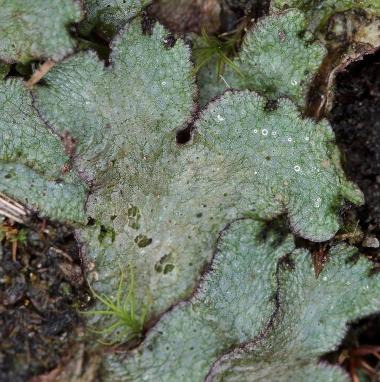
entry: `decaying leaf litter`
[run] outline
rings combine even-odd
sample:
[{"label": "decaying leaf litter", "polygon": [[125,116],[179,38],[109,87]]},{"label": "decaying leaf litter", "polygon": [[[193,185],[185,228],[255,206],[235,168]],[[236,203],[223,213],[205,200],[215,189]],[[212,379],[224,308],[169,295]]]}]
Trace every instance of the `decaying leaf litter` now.
[{"label": "decaying leaf litter", "polygon": [[[31,113],[29,113],[29,118],[35,118],[36,116],[32,117],[33,111],[32,109],[42,100],[42,103],[36,109],[40,111],[37,114],[37,119],[41,118],[43,123],[47,123],[53,127],[53,135],[59,135],[65,144],[63,148],[62,154],[62,158],[65,158],[66,163],[64,166],[64,171],[62,172],[63,178],[63,182],[71,185],[73,192],[80,197],[81,193],[84,193],[86,189],[90,188],[92,190],[96,188],[96,183],[103,183],[102,187],[104,187],[104,182],[108,182],[106,172],[110,170],[110,167],[106,168],[98,158],[102,156],[111,160],[111,164],[113,161],[113,165],[119,160],[121,159],[124,151],[129,146],[120,145],[116,151],[116,153],[109,150],[106,146],[100,147],[99,154],[96,149],[92,152],[86,148],[86,145],[83,145],[82,139],[90,137],[95,142],[99,142],[100,137],[103,137],[104,133],[102,123],[108,119],[114,121],[111,123],[105,123],[106,129],[112,130],[116,121],[116,134],[118,130],[121,123],[125,123],[117,116],[117,113],[112,115],[112,117],[105,115],[98,116],[94,119],[83,119],[86,121],[92,126],[92,130],[91,135],[85,135],[89,133],[87,133],[83,136],[77,136],[77,130],[73,130],[68,133],[62,129],[61,125],[66,125],[66,121],[62,122],[62,119],[60,119],[60,113],[50,107],[48,102],[44,105],[45,100],[49,101],[49,97],[44,99],[44,93],[43,89],[37,83],[34,89],[32,95],[30,102],[31,107]],[[117,221],[117,216],[114,214],[110,216],[110,221],[105,224],[96,217],[96,208],[91,213],[92,215],[89,220],[89,225],[88,230],[80,230],[82,234],[78,236],[79,232],[78,231],[77,236],[81,242],[85,241],[95,243],[95,247],[92,247],[91,252],[96,255],[95,260],[99,260],[99,255],[105,257],[104,252],[109,254],[115,251],[119,244],[114,244],[116,239],[120,237],[120,233],[124,231],[119,231],[119,228],[115,229],[118,225],[110,222]],[[11,162],[13,161],[20,162],[16,165],[11,163],[9,163],[9,166],[5,167],[6,171],[6,175],[8,174],[12,174],[8,179],[12,180],[6,185],[8,193],[12,186],[13,173],[9,173],[9,170],[13,170],[16,174],[20,174],[19,169],[24,166],[31,167],[35,172],[36,168],[39,172],[39,175],[42,182],[42,191],[46,186],[45,190],[55,183],[57,178],[53,179],[58,175],[54,175],[54,166],[50,168],[46,166],[47,162],[45,162],[45,158],[49,158],[49,154],[44,158],[38,158],[36,162],[33,159],[33,155],[28,154],[26,149],[24,152],[19,154],[16,158],[11,159]],[[124,236],[123,241],[131,235],[131,241],[132,245],[136,245],[141,250],[142,248],[142,253],[145,253],[146,250],[143,248],[149,248],[152,244],[152,242],[154,246],[156,240],[154,235],[147,235],[147,232],[143,232],[139,233],[138,230],[146,230],[149,226],[148,224],[146,227],[145,214],[141,214],[141,211],[139,207],[133,204],[126,209],[125,214],[128,218],[127,220],[129,227],[127,232],[130,232],[133,236],[128,233],[126,237]],[[170,276],[177,273],[176,265],[178,267],[178,256],[175,255],[176,251],[169,253],[165,253],[155,265],[154,269],[159,275],[162,274],[162,277],[169,275]],[[48,73],[43,79],[41,83],[46,86],[46,81],[51,81],[49,86],[54,88],[58,90],[58,93],[55,93],[54,96],[59,96],[60,81],[65,81],[70,85],[70,80],[65,79],[66,74],[65,73],[65,65],[61,66],[62,64],[58,64],[57,67],[54,67],[51,72]],[[246,217],[252,218],[263,217],[275,216],[277,212],[275,212],[278,207],[268,205],[266,208],[265,204],[268,201],[262,201],[262,205],[258,204],[258,211],[255,207],[256,212],[250,211]],[[71,218],[71,222],[76,221],[83,225],[80,221],[79,214],[73,216],[71,212],[67,215],[65,209],[53,203],[47,206],[52,209],[48,212],[44,212],[48,217],[52,210],[57,215],[54,215],[56,219],[63,219],[65,222],[66,216],[69,216],[69,221]],[[152,146],[147,139],[144,143],[145,147],[142,151],[142,160],[146,160],[150,161],[150,163],[144,164],[142,168],[144,169],[143,172],[146,172],[148,168],[157,169],[155,166],[151,167],[151,163],[154,163],[150,159],[148,155],[145,155],[145,153],[149,153],[154,147],[166,147],[164,146]],[[269,155],[270,153],[261,152],[260,155],[263,155],[263,159],[265,158],[264,164],[270,166],[267,168],[276,168],[276,159],[277,159],[276,155]],[[314,375],[314,377],[320,373],[321,379],[324,372],[320,369],[316,370],[313,369],[302,371],[302,368],[300,368],[298,378],[305,378],[305,375]],[[216,132],[219,127],[219,125],[225,123],[225,114],[223,110],[223,113],[217,112],[214,117],[211,111],[210,117],[215,119],[215,126],[217,127]],[[343,236],[344,235],[350,235],[350,224],[343,227],[349,233],[341,233],[336,237],[338,238],[339,236],[348,238],[349,237],[354,241],[354,244],[356,244],[354,239],[351,237],[361,237],[357,235],[357,224],[353,230],[353,236]],[[122,362],[121,367],[118,364],[119,361],[108,371],[112,373],[118,370],[124,370],[122,373],[124,380],[126,377],[128,381],[130,373],[125,374],[125,367],[123,366],[124,362]],[[123,165],[120,165],[120,167],[115,166],[115,172],[111,171],[109,178],[115,177],[115,179],[122,179]],[[257,132],[260,132],[262,139],[268,136],[268,134],[277,133],[277,131],[269,129],[266,125],[263,129],[262,127],[261,130],[257,129]],[[43,201],[44,197],[43,193],[39,195],[38,186],[35,195],[34,193],[36,202],[35,203],[40,203],[40,208],[36,209],[46,208]],[[100,191],[99,195],[107,195],[108,192],[115,194],[115,192],[118,188],[114,183],[112,180],[107,187],[108,191],[104,194],[104,191]],[[134,112],[133,117],[138,121],[140,117],[144,123],[148,123],[148,125],[153,122],[150,120],[148,121],[139,115],[143,116],[142,111],[135,109],[135,114]],[[204,218],[203,214],[205,214],[203,208],[210,209],[210,204],[203,203],[206,205],[202,207],[201,212],[196,212],[195,216],[197,219]],[[293,224],[293,229],[297,232],[302,236],[309,237],[305,233],[304,228],[298,226]],[[309,231],[309,235],[314,235],[314,240],[318,238],[318,234],[321,239],[324,234],[318,230],[313,232],[313,227]],[[150,28],[146,29],[148,24],[145,22],[142,24],[144,25],[143,30],[146,33],[156,33],[156,38],[159,36],[159,32],[157,32],[157,26],[155,32]],[[162,40],[164,40],[163,46],[167,44],[166,40],[171,41],[170,45],[171,47],[175,44],[178,47],[178,42],[176,43],[173,37],[165,38],[162,35]],[[297,173],[302,171],[304,167],[297,163],[293,165],[293,171]],[[161,87],[171,86],[164,78],[160,83],[157,80],[158,88],[163,88]],[[132,159],[128,159],[126,162],[124,158],[121,162],[125,165],[129,166],[133,165],[137,162]],[[336,158],[336,154],[332,154],[334,151],[327,151],[331,153],[327,155],[333,155],[333,166],[334,168],[337,164],[339,169],[339,163]],[[93,280],[91,285],[95,285],[94,280],[99,277],[99,273],[97,271],[96,273],[92,272],[92,276],[90,276],[89,280]],[[150,294],[148,289],[142,290],[138,287],[137,293],[148,296]],[[315,208],[318,208],[319,208],[322,200],[319,200],[319,197],[317,197],[318,201],[315,199],[314,204]],[[112,137],[115,132],[107,132],[105,136],[112,142]],[[142,145],[138,139],[134,141],[132,137],[132,139],[128,139],[129,143]],[[206,136],[202,139],[207,138],[207,139],[211,138],[214,143],[218,142],[216,135],[215,137],[204,135]],[[351,190],[349,196],[358,202],[359,200],[357,196],[355,197],[353,193],[354,189]],[[170,121],[161,115],[157,114],[158,121],[161,117],[165,124]],[[92,29],[91,33],[98,33],[102,34],[103,32],[95,26],[95,29]],[[200,140],[191,142],[192,147],[200,147],[199,144]],[[197,125],[198,129],[193,134],[193,139],[197,137],[197,132],[201,126],[203,122]],[[282,199],[283,196],[279,195],[279,201],[288,203],[289,202],[286,198]],[[104,102],[102,99],[97,97],[96,104],[100,105]],[[276,135],[271,135],[269,142],[276,141]],[[232,4],[228,4],[228,8],[232,8],[236,10],[236,4]],[[171,155],[175,154],[175,158],[182,158],[178,157],[175,151],[167,151]],[[163,163],[161,158],[156,162],[161,165],[160,167],[162,168],[162,164],[165,164],[165,160]],[[120,28],[120,19],[116,22],[115,18],[116,28]],[[227,102],[228,108],[233,110],[234,105]],[[23,142],[27,142],[24,137],[21,136],[21,147],[23,146]],[[49,160],[53,163],[55,160],[54,155],[51,155]],[[115,283],[117,283],[118,279],[116,276],[112,276],[111,280],[114,280]],[[158,205],[162,205],[165,206],[165,201],[158,201]],[[54,368],[51,375],[59,374]],[[301,223],[303,218],[309,219],[307,214],[303,216],[300,222]],[[291,361],[290,359],[286,360],[284,358],[283,363],[284,364]],[[180,226],[183,224],[183,220],[179,219],[178,221]],[[156,195],[156,197],[158,193],[158,199],[162,198],[161,197],[161,193],[159,191]],[[45,106],[45,113],[39,110],[42,106],[43,109]],[[28,176],[24,177],[22,181],[27,182]],[[287,143],[293,143],[293,137],[286,137],[292,139]],[[340,173],[340,169],[337,174],[338,174],[339,178],[344,175]],[[224,3],[224,8],[222,7],[223,13],[227,9]],[[276,368],[275,363],[272,363],[270,367]],[[209,378],[211,378],[214,372],[210,371]],[[243,13],[244,15],[248,8],[244,7]],[[114,65],[114,71],[116,69],[115,62],[112,62],[111,65]],[[100,74],[98,79],[101,81],[103,74]],[[159,110],[162,106],[158,104],[156,109]],[[101,244],[99,249],[97,248],[98,244],[96,244],[97,241]],[[128,108],[132,107],[130,103],[125,106]],[[103,34],[102,38],[106,38],[108,39],[110,38]],[[25,175],[31,170],[25,169]],[[126,51],[122,52],[122,54],[131,54]],[[342,373],[339,378],[346,378]],[[92,58],[88,60],[89,65],[93,59]],[[158,49],[152,44],[151,47],[154,49]],[[200,118],[205,118],[207,121],[206,114]],[[95,90],[93,94],[97,96],[97,91]],[[205,171],[200,168],[200,174]],[[232,365],[230,376],[234,369]],[[235,96],[230,96],[230,99],[233,100]],[[95,6],[102,6],[101,2]],[[240,100],[239,96],[236,96],[236,100]],[[33,205],[33,198],[32,201],[31,199],[32,205],[34,208],[36,204]],[[181,373],[181,368],[179,368],[177,372]],[[269,115],[275,111],[271,110],[273,111],[269,111]],[[216,207],[211,206],[212,207],[210,211],[214,211],[212,210]],[[370,7],[369,2],[365,7]],[[144,41],[149,42],[149,37]],[[16,182],[13,184],[17,184],[18,181],[16,176]],[[110,378],[105,375],[105,377],[103,374],[103,378]],[[38,93],[41,89],[42,91],[39,96]],[[153,159],[156,160],[161,157],[160,156]],[[11,158],[5,157],[4,159],[8,160]],[[279,107],[281,111],[281,108],[285,106],[283,105]],[[335,223],[331,223],[333,224],[329,227],[333,227]],[[45,89],[48,90],[46,94],[49,94],[49,89]],[[190,115],[191,115],[191,108],[189,108]],[[96,125],[100,122],[99,128]],[[130,52],[138,52],[138,50],[132,51]],[[60,73],[58,77],[57,77],[56,73]],[[227,100],[229,96],[224,96]],[[213,109],[209,107],[209,112]],[[232,136],[232,139],[236,139],[236,137]],[[190,149],[190,155],[192,155],[192,151]],[[200,175],[202,179],[205,175]],[[147,326],[152,326],[148,322]],[[124,43],[119,42],[120,46]],[[86,88],[87,93],[89,90],[89,88]],[[254,362],[258,363],[257,358]],[[137,71],[136,73],[137,77],[139,75]],[[326,160],[323,165],[326,166]],[[98,203],[99,199],[97,198],[96,202]],[[157,206],[157,202],[154,202],[153,207],[156,203]],[[74,208],[70,211],[75,211],[75,208]],[[169,280],[169,286],[172,281]],[[255,375],[250,372],[249,375]],[[121,106],[116,103],[117,107]],[[210,124],[211,120],[206,123]],[[225,139],[227,136],[222,135]],[[70,68],[69,64],[66,68]],[[73,93],[75,99],[76,94]],[[129,119],[129,121],[133,121],[133,119]],[[44,134],[42,128],[41,133]],[[55,174],[59,174],[58,170]],[[235,215],[235,217],[239,217],[239,215]],[[154,319],[154,315],[153,313],[152,319]],[[135,33],[135,36],[138,36],[138,34]],[[353,48],[354,53],[356,48]],[[61,68],[62,67],[63,71],[61,73]],[[92,106],[89,106],[90,111]],[[169,145],[169,150],[172,150]],[[359,227],[360,232],[362,227]],[[161,234],[156,235],[161,237]],[[156,79],[154,77],[153,83]],[[189,94],[191,97],[191,90]],[[263,147],[265,151],[265,144]],[[205,222],[201,224],[206,224],[206,220]],[[219,230],[223,228],[224,227],[220,227]],[[301,374],[305,372],[308,374]],[[318,223],[314,226],[317,227]],[[139,23],[135,23],[136,26]],[[13,142],[11,139],[9,142]],[[10,149],[9,152],[13,152]],[[189,158],[186,155],[185,158]],[[77,175],[75,174],[79,174],[79,178]],[[19,198],[22,196],[18,196],[18,200]],[[123,200],[123,196],[120,200]],[[352,216],[350,216],[350,217],[352,221]],[[153,364],[151,368],[154,368]],[[264,180],[263,185],[266,181]],[[96,324],[97,319],[94,323]],[[151,41],[153,39],[150,37]],[[158,51],[163,51],[159,49]],[[136,176],[138,173],[136,171]],[[138,183],[141,184],[139,180]],[[231,219],[233,216],[231,214]],[[149,275],[148,279],[151,277]],[[158,322],[158,327],[160,324]],[[270,334],[268,338],[270,339]],[[248,370],[253,370],[248,368]],[[37,93],[37,96],[34,95]],[[91,102],[88,104],[91,105]],[[236,345],[238,345],[239,341],[238,342]],[[255,349],[252,351],[255,352]],[[82,29],[82,32],[78,33],[83,33]],[[74,65],[74,69],[76,69]],[[60,74],[62,77],[60,78]],[[76,89],[74,85],[74,89]],[[257,101],[259,98],[255,100]],[[174,120],[176,117],[172,119]],[[221,148],[224,146],[220,146]],[[222,163],[224,164],[224,160]],[[318,207],[315,205],[319,205]],[[133,231],[137,231],[136,233]],[[197,215],[202,214],[199,216]],[[182,51],[185,52],[185,50]],[[79,57],[79,55],[76,56]],[[154,93],[154,87],[153,90]],[[329,163],[330,166],[330,160]],[[54,198],[51,199],[54,200]],[[267,209],[269,207],[271,208]],[[206,216],[207,219],[207,213]],[[323,229],[326,230],[326,228]],[[273,332],[276,333],[276,331]],[[294,367],[297,368],[297,366]]]}]

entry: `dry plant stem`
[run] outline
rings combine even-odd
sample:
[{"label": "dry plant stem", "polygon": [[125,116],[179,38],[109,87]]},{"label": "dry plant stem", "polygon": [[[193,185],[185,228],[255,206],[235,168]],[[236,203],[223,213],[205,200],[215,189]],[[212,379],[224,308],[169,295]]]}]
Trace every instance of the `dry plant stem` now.
[{"label": "dry plant stem", "polygon": [[351,363],[350,365],[350,369],[349,367],[350,371],[349,369],[350,373],[350,376],[352,380],[352,382],[360,382],[360,380],[356,373],[355,369]]},{"label": "dry plant stem", "polygon": [[328,249],[326,245],[324,245],[312,254],[314,269],[315,273],[315,277],[318,278],[320,274],[323,269],[326,262],[328,258]]},{"label": "dry plant stem", "polygon": [[27,215],[27,211],[26,208],[19,203],[10,198],[4,194],[0,193],[0,215],[2,215],[14,221],[15,222],[22,223],[24,222]]},{"label": "dry plant stem", "polygon": [[360,382],[360,379],[357,373],[357,369],[361,369],[370,377],[375,377],[377,372],[372,366],[367,363],[363,357],[371,355],[380,360],[380,346],[361,346],[357,348],[347,351],[347,350],[342,352],[339,358],[338,363],[342,365],[348,359],[348,367],[350,375],[352,382]]},{"label": "dry plant stem", "polygon": [[61,371],[62,370],[58,367],[45,374],[32,378],[30,382],[54,382],[59,375],[59,374]]},{"label": "dry plant stem", "polygon": [[32,87],[41,80],[45,75],[55,64],[55,62],[51,60],[49,60],[45,62],[37,69],[26,83],[26,87],[30,88]]}]

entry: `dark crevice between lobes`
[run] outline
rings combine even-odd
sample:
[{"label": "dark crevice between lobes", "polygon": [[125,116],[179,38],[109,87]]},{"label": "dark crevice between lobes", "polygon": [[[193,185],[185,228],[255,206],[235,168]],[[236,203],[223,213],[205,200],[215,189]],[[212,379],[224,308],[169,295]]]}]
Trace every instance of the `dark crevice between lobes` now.
[{"label": "dark crevice between lobes", "polygon": [[155,17],[154,17],[145,10],[141,13],[141,26],[143,34],[148,35],[152,35],[154,26],[155,25],[157,21]]},{"label": "dark crevice between lobes", "polygon": [[169,33],[165,39],[164,41],[164,45],[166,49],[169,49],[175,46],[176,40],[175,36],[171,33]]}]

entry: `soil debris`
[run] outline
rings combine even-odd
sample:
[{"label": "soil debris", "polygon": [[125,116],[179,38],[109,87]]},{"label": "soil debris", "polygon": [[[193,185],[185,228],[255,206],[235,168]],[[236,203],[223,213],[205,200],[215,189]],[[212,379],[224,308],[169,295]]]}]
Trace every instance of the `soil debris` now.
[{"label": "soil debris", "polygon": [[334,106],[330,114],[329,119],[335,132],[338,145],[343,155],[344,167],[347,175],[356,182],[364,193],[366,204],[358,210],[361,225],[372,234],[379,237],[380,231],[380,111],[380,50],[375,54],[367,56],[361,61],[351,64],[345,72],[339,74],[337,78],[335,99]]},{"label": "soil debris", "polygon": [[[85,288],[77,246],[71,230],[65,227],[59,227],[43,222],[33,222],[26,226],[5,219],[0,222],[0,228],[7,233],[1,236],[0,262],[0,381],[24,382],[42,373],[54,373],[54,369],[62,363],[62,358],[71,353],[79,338],[83,337],[83,322],[77,311],[87,304],[89,297]],[[17,242],[17,251],[13,250]]]}]

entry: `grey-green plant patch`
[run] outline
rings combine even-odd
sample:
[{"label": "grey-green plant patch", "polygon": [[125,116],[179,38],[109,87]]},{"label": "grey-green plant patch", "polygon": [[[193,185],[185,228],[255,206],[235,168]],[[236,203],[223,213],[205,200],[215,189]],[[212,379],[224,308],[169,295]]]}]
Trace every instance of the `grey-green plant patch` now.
[{"label": "grey-green plant patch", "polygon": [[[212,264],[201,281],[193,297],[188,301],[178,305],[163,316],[156,326],[150,330],[141,346],[121,357],[114,355],[107,358],[107,380],[130,381],[140,380],[149,381],[233,381],[349,381],[344,372],[338,368],[317,363],[319,355],[336,348],[343,336],[348,322],[377,311],[380,305],[379,292],[379,275],[370,275],[372,265],[367,259],[358,255],[356,249],[345,245],[337,245],[330,250],[329,259],[318,278],[315,274],[311,256],[308,251],[295,249],[291,235],[285,235],[248,219],[232,223],[220,236]],[[231,347],[236,347],[232,352],[228,352]]]},{"label": "grey-green plant patch", "polygon": [[201,103],[204,104],[223,90],[229,88],[254,90],[271,99],[276,99],[280,97],[289,97],[302,108],[305,107],[310,86],[326,54],[326,50],[322,44],[315,41],[311,34],[304,34],[307,22],[302,12],[295,10],[289,10],[282,13],[265,17],[258,21],[246,35],[239,53],[233,62],[236,69],[226,66],[225,74],[218,79],[211,63],[200,71],[199,77],[201,85]]},{"label": "grey-green plant patch", "polygon": [[74,0],[0,0],[0,60],[10,63],[17,62],[27,62],[34,59],[44,60],[45,59],[59,60],[71,52],[75,46],[75,42],[69,33],[69,28],[71,24],[79,22],[82,16],[81,9],[79,2]]},{"label": "grey-green plant patch", "polygon": [[274,12],[290,8],[295,8],[300,10],[305,13],[307,21],[307,29],[314,32],[322,29],[326,26],[328,21],[331,16],[339,12],[347,11],[353,9],[364,9],[375,15],[380,15],[380,4],[378,0],[324,0],[316,2],[312,0],[275,0],[271,2],[271,11]]},{"label": "grey-green plant patch", "polygon": [[93,53],[81,53],[56,66],[44,77],[45,85],[36,89],[37,107],[53,127],[62,134],[66,131],[76,140],[75,167],[94,189],[87,200],[86,213],[92,224],[78,232],[86,254],[96,261],[99,280],[92,286],[100,293],[107,294],[117,290],[118,263],[123,269],[129,264],[136,267],[136,292],[143,305],[149,295],[152,301],[150,315],[159,314],[192,291],[201,270],[210,259],[218,232],[231,220],[248,215],[267,220],[286,212],[295,233],[317,241],[328,240],[339,228],[339,210],[345,199],[361,204],[363,195],[345,178],[339,163],[339,154],[333,142],[334,136],[327,122],[316,123],[300,117],[296,107],[288,100],[280,100],[276,110],[266,110],[266,99],[247,91],[226,94],[207,108],[193,124],[196,128],[189,143],[180,146],[176,141],[176,132],[191,122],[195,90],[188,48],[179,40],[171,49],[166,46],[167,32],[157,24],[151,36],[142,34],[138,19],[113,43],[112,65],[106,69]]},{"label": "grey-green plant patch", "polygon": [[47,217],[67,223],[84,223],[85,187],[75,173],[66,173],[70,167],[70,159],[65,150],[60,138],[42,121],[38,113],[34,107],[32,95],[21,79],[12,79],[0,82],[0,137],[0,191],[12,197],[25,204],[30,208],[39,212],[41,216]]},{"label": "grey-green plant patch", "polygon": [[109,39],[113,37],[117,32],[119,30],[126,25],[129,20],[137,15],[146,6],[152,1],[150,0],[84,0],[84,6],[86,13],[86,17],[81,26],[82,32],[87,33],[94,29],[103,36]]},{"label": "grey-green plant patch", "polygon": [[[250,343],[223,356],[214,365],[208,376],[208,381],[262,381],[264,376],[269,380],[287,380],[278,378],[278,374],[290,377],[296,375],[303,365],[315,368],[321,355],[337,348],[347,329],[347,323],[379,310],[379,275],[371,274],[372,264],[363,256],[358,255],[356,248],[341,244],[330,249],[328,260],[319,276],[316,278],[310,254],[303,250],[297,250],[285,258],[279,269],[278,278],[278,299],[280,304],[271,329],[260,343]],[[334,371],[329,378],[332,382],[350,380]],[[311,380],[301,376],[300,381]],[[319,373],[315,372],[316,381]]]}]

